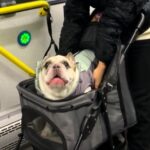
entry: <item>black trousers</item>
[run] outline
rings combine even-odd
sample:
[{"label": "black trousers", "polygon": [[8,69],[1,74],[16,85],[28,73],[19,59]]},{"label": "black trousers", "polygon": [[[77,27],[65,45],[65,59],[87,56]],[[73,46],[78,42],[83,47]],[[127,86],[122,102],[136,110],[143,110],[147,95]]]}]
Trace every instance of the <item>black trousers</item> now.
[{"label": "black trousers", "polygon": [[137,124],[133,127],[129,129],[128,134],[128,144],[129,150],[150,150],[150,40],[144,40],[140,41],[137,41],[133,43],[129,49],[127,56],[127,61],[126,59],[127,64],[126,69],[127,67],[127,72],[129,83],[130,88],[133,99],[134,102],[137,115]]}]

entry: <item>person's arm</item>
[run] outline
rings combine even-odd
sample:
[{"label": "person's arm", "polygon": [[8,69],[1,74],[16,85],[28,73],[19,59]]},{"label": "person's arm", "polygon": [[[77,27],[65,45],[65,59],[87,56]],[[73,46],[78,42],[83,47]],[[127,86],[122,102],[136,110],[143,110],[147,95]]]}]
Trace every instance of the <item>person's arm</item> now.
[{"label": "person's arm", "polygon": [[122,34],[123,30],[127,29],[131,24],[133,24],[135,19],[140,12],[147,0],[110,0],[107,6],[103,12],[103,14],[99,23],[99,27],[97,33],[96,46],[96,50],[95,52],[98,59],[104,62],[109,64],[113,57],[115,53],[115,51],[119,42],[121,34]]},{"label": "person's arm", "polygon": [[104,72],[105,74],[106,64],[101,61],[100,60],[97,66],[94,70],[93,72],[94,86],[95,89],[98,89],[103,78]]},{"label": "person's arm", "polygon": [[60,36],[59,43],[59,53],[65,55],[70,51],[73,53],[78,50],[78,48],[80,40],[82,33],[82,32],[86,27],[90,21],[89,14],[89,6],[88,2],[85,2],[85,0],[67,0],[65,5],[64,8],[64,21]]},{"label": "person's arm", "polygon": [[94,70],[93,75],[93,76],[95,80],[95,88],[98,88],[100,84],[103,77],[104,71],[105,73],[105,68],[108,66],[112,59],[117,49],[117,44],[121,43],[120,42],[120,37],[122,33],[123,30],[128,28],[131,24],[133,24],[135,19],[140,12],[147,0],[110,0],[108,5],[106,9],[104,11],[99,23],[99,26],[97,34],[96,45],[97,43],[95,51],[96,56],[100,62],[96,69]]}]

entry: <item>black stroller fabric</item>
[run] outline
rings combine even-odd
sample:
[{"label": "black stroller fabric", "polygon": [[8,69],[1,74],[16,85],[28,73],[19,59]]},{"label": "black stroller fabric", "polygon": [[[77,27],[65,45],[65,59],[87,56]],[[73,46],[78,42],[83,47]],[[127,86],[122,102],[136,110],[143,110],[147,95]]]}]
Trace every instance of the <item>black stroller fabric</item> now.
[{"label": "black stroller fabric", "polygon": [[26,139],[30,141],[34,146],[41,150],[82,150],[94,150],[100,145],[111,137],[123,131],[132,126],[136,123],[136,116],[126,77],[125,64],[125,60],[122,56],[119,49],[114,59],[107,71],[103,82],[103,86],[97,91],[94,90],[85,94],[80,95],[71,99],[67,99],[56,101],[49,100],[45,98],[38,95],[36,90],[34,86],[34,79],[25,80],[18,84],[17,88],[20,95],[20,98],[22,110],[22,131],[24,134]]}]

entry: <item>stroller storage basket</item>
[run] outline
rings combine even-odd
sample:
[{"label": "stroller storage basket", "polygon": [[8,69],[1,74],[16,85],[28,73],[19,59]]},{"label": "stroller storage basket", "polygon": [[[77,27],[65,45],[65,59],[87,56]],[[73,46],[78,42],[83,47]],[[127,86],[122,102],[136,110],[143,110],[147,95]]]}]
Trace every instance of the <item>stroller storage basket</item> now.
[{"label": "stroller storage basket", "polygon": [[[116,56],[112,64],[108,74],[106,74],[106,79],[105,85],[113,84],[110,86],[105,86],[106,90],[94,91],[94,90],[85,94],[75,97],[71,99],[67,99],[56,101],[52,101],[42,97],[38,95],[36,90],[34,86],[34,79],[31,79],[23,81],[17,86],[18,91],[19,91],[22,110],[22,129],[26,139],[30,141],[33,145],[37,147],[41,150],[71,150],[75,149],[86,150],[93,150],[107,140],[111,136],[115,135],[123,131],[127,128],[130,127],[136,123],[136,117],[135,112],[130,93],[128,89],[125,73],[124,60],[119,66],[119,70],[115,69],[118,62],[118,53]],[[84,125],[85,118],[89,118],[87,125]],[[81,132],[82,128],[86,129]],[[81,138],[83,140],[78,140]]]}]

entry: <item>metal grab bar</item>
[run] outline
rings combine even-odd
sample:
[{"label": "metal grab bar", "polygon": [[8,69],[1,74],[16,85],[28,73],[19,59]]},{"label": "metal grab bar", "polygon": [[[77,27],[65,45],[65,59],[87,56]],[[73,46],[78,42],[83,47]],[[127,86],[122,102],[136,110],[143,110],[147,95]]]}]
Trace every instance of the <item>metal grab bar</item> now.
[{"label": "metal grab bar", "polygon": [[16,65],[31,76],[33,76],[31,77],[35,76],[35,71],[26,64],[23,62],[18,58],[2,47],[0,45],[0,54],[2,55]]},{"label": "metal grab bar", "polygon": [[10,5],[5,7],[1,7],[0,10],[0,15],[4,15],[17,12],[28,10],[38,8],[43,8],[39,11],[41,11],[40,14],[41,15],[47,15],[47,12],[49,8],[49,3],[47,1],[43,0],[37,0],[39,1],[28,2],[20,4]]}]

